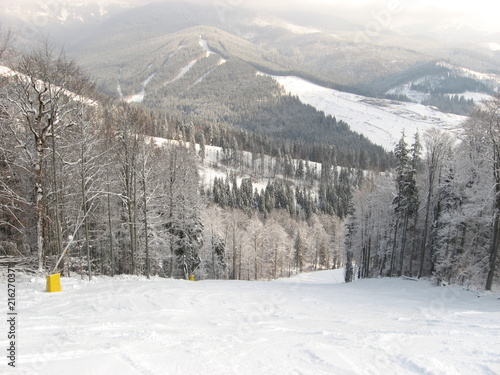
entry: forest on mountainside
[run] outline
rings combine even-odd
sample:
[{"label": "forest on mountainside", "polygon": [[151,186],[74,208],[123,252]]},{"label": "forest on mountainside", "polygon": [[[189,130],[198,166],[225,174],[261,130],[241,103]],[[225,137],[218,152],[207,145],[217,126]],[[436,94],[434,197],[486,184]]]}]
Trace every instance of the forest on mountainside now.
[{"label": "forest on mountainside", "polygon": [[[342,261],[339,244],[342,227],[333,210],[326,214],[298,202],[281,206],[281,189],[270,188],[265,192],[266,206],[262,211],[242,201],[242,188],[235,185],[229,194],[237,200],[219,210],[215,205],[224,206],[221,201],[214,202],[218,183],[205,191],[198,178],[204,156],[193,148],[195,138],[200,138],[200,152],[206,135],[197,132],[197,127],[154,114],[149,114],[139,107],[111,101],[100,94],[92,83],[72,61],[46,47],[15,57],[12,75],[2,77],[1,108],[2,133],[0,148],[2,152],[0,231],[1,255],[15,257],[31,272],[50,271],[67,249],[58,269],[67,275],[76,272],[89,277],[96,274],[114,275],[124,273],[186,278],[194,272],[200,277],[264,279],[286,276],[307,269],[338,267]],[[215,127],[206,127],[208,136],[228,145],[236,138],[222,134],[216,135]],[[224,157],[225,152],[242,153],[235,148],[221,147],[221,163],[239,163],[238,158]],[[274,157],[274,167],[285,166]],[[311,194],[305,183],[301,191]],[[290,160],[289,154],[283,154],[284,160]],[[273,173],[283,173],[280,167]],[[295,202],[295,193],[289,197]]]},{"label": "forest on mountainside", "polygon": [[[271,279],[309,270],[346,266],[346,278],[389,276],[432,277],[439,283],[483,284],[491,290],[498,273],[499,187],[498,97],[485,103],[464,123],[460,143],[449,133],[437,130],[415,137],[414,145],[408,146],[403,135],[392,156],[349,131],[348,125],[323,114],[282,92],[271,78],[255,74],[253,67],[236,60],[225,62],[195,85],[168,98],[171,111],[149,110],[105,97],[75,63],[46,45],[27,54],[11,54],[8,59],[13,70],[1,77],[0,108],[1,131],[0,240],[2,255],[14,257],[31,272],[50,271],[67,249],[59,269],[65,274],[95,275],[138,274],[185,278],[194,273],[202,278]],[[204,118],[203,96],[220,95],[221,103],[226,102],[226,118]],[[215,86],[211,93],[205,85],[219,76],[235,85]],[[199,173],[227,174],[201,184]],[[181,115],[194,98],[201,104],[188,110],[201,115]],[[213,147],[210,161],[206,146]],[[275,113],[274,122],[265,113]]]},{"label": "forest on mountainside", "polygon": [[[258,74],[253,67],[244,62],[232,59],[210,70],[210,74],[197,83],[198,73],[190,71],[172,85],[148,93],[143,104],[188,119],[194,122],[201,122],[231,125],[242,128],[252,133],[262,134],[272,139],[288,141],[301,144],[308,148],[334,148],[335,165],[355,168],[384,170],[391,166],[392,158],[381,147],[373,144],[362,135],[352,132],[347,124],[316,110],[313,106],[302,104],[298,98],[286,94],[280,86],[270,77]],[[319,162],[324,162],[312,153],[308,155],[303,153],[297,157]]]}]

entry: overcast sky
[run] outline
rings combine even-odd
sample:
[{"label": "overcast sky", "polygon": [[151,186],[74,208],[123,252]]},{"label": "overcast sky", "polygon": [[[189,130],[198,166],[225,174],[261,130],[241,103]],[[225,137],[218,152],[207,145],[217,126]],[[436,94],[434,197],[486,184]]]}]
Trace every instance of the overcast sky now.
[{"label": "overcast sky", "polygon": [[[432,21],[444,21],[457,20],[471,23],[485,30],[500,32],[500,1],[496,0],[347,0],[214,0],[176,0],[180,1],[196,1],[228,8],[246,7],[255,8],[295,9],[300,10],[316,10],[355,22],[363,27],[371,22],[388,22],[390,27],[395,27]],[[34,2],[46,7],[56,4],[93,2],[108,3],[127,3],[131,5],[142,5],[149,2],[158,2],[164,0],[16,0],[0,0],[0,9],[13,6],[20,7]]]},{"label": "overcast sky", "polygon": [[248,6],[256,8],[290,8],[294,7],[301,10],[321,9],[325,12],[329,12],[349,19],[358,23],[369,22],[377,17],[383,22],[390,15],[391,26],[395,27],[415,23],[420,23],[432,20],[437,21],[441,20],[446,21],[454,20],[473,23],[473,24],[489,31],[500,31],[500,3],[496,0],[352,0],[348,1],[342,0],[213,0],[231,4]]}]

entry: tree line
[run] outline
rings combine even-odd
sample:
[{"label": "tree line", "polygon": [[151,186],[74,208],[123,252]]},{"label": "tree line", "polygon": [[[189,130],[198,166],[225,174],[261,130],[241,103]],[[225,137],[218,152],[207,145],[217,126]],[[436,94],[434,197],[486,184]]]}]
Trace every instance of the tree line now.
[{"label": "tree line", "polygon": [[198,251],[203,241],[196,158],[189,149],[174,144],[158,146],[145,135],[157,126],[156,120],[139,109],[120,103],[106,102],[91,82],[74,63],[46,47],[21,55],[14,60],[12,73],[2,78],[2,90],[0,99],[2,176],[1,181],[1,242],[4,253],[25,255],[37,254],[35,267],[39,273],[52,267],[64,248],[70,247],[62,268],[68,273],[75,271],[91,276],[95,272],[110,274],[125,273],[158,274],[173,277],[185,276],[193,272],[200,262]]},{"label": "tree line", "polygon": [[472,286],[483,285],[490,291],[498,272],[500,195],[500,137],[499,118],[500,98],[496,97],[476,107],[470,118],[464,122],[457,139],[449,132],[433,129],[426,132],[422,141],[417,133],[412,145],[408,145],[403,134],[394,152],[397,161],[394,175],[381,175],[369,181],[356,193],[347,223],[345,240],[347,265],[346,281],[352,281],[355,276],[362,278],[384,276],[432,277],[438,285],[456,283]]},{"label": "tree line", "polygon": [[[192,123],[205,123],[222,129],[230,127],[242,129],[247,132],[239,134],[252,134],[249,138],[265,137],[276,144],[286,143],[302,151],[301,158],[321,162],[318,152],[324,155],[323,150],[330,148],[334,150],[337,165],[348,167],[383,170],[390,167],[393,159],[383,148],[372,143],[362,135],[351,131],[348,124],[300,102],[298,98],[285,93],[279,84],[270,77],[259,74],[252,66],[243,61],[233,58],[223,64],[215,66],[200,82],[197,64],[204,65],[209,58],[199,60],[181,79],[161,88],[149,91],[144,100],[145,105],[157,111],[164,111]],[[248,151],[253,151],[248,147],[244,147]]]},{"label": "tree line", "polygon": [[[89,278],[96,274],[114,275],[123,273],[185,278],[194,273],[201,277],[259,279],[287,276],[305,269],[329,268],[342,264],[342,254],[338,245],[342,230],[340,220],[316,212],[303,217],[288,214],[290,207],[280,206],[266,213],[245,211],[243,195],[250,196],[248,182],[235,188],[236,203],[229,204],[222,210],[213,204],[212,195],[200,190],[198,169],[203,160],[204,137],[228,144],[236,139],[227,135],[214,135],[219,128],[175,120],[159,113],[148,113],[139,107],[112,101],[102,95],[86,74],[63,54],[46,47],[12,57],[10,72],[1,78],[0,109],[1,132],[0,149],[1,180],[0,189],[0,249],[2,255],[19,256],[32,261],[29,267],[33,272],[50,272],[66,248],[66,254],[57,270],[67,275],[76,272]],[[228,163],[235,163],[237,153],[226,150]],[[194,147],[195,137],[200,140],[198,152]]]}]

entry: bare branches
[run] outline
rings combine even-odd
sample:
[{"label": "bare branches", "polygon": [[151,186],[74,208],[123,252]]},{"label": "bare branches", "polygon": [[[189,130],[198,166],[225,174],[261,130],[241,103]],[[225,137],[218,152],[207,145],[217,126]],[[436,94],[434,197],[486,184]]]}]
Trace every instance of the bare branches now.
[{"label": "bare branches", "polygon": [[4,32],[0,29],[0,59],[5,55],[6,55],[9,50],[14,39],[14,35],[11,30],[6,33]]},{"label": "bare branches", "polygon": [[[46,218],[49,201],[50,191],[46,189],[52,185],[55,201],[55,214],[53,218],[59,233],[61,228],[58,195],[59,184],[57,180],[55,138],[64,134],[66,130],[81,120],[76,115],[83,105],[96,105],[85,96],[92,94],[93,85],[88,82],[78,67],[71,61],[66,59],[63,50],[56,54],[47,42],[42,47],[27,54],[21,55],[16,59],[10,70],[6,72],[7,85],[5,87],[1,109],[5,114],[10,141],[16,155],[16,163],[20,169],[27,171],[31,179],[33,199],[36,212],[37,249],[39,262],[39,271],[42,271],[46,245],[50,240],[46,234]],[[52,150],[52,161],[49,165],[46,156],[48,150]],[[52,181],[48,176],[52,166]],[[48,142],[51,136],[53,143]]]}]

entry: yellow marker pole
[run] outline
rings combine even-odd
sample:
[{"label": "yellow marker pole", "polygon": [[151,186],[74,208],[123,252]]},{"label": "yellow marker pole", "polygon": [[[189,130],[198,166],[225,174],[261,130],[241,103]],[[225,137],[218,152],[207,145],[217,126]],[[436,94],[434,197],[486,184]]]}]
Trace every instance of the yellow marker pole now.
[{"label": "yellow marker pole", "polygon": [[60,273],[54,274],[56,271],[59,264],[73,242],[74,238],[75,237],[71,235],[69,236],[68,237],[68,242],[66,246],[60,256],[57,262],[52,271],[52,275],[46,276],[46,292],[58,292],[62,291],[62,289],[60,279]]},{"label": "yellow marker pole", "polygon": [[46,276],[46,292],[58,292],[62,291],[60,280],[60,273],[56,274],[52,275]]}]

